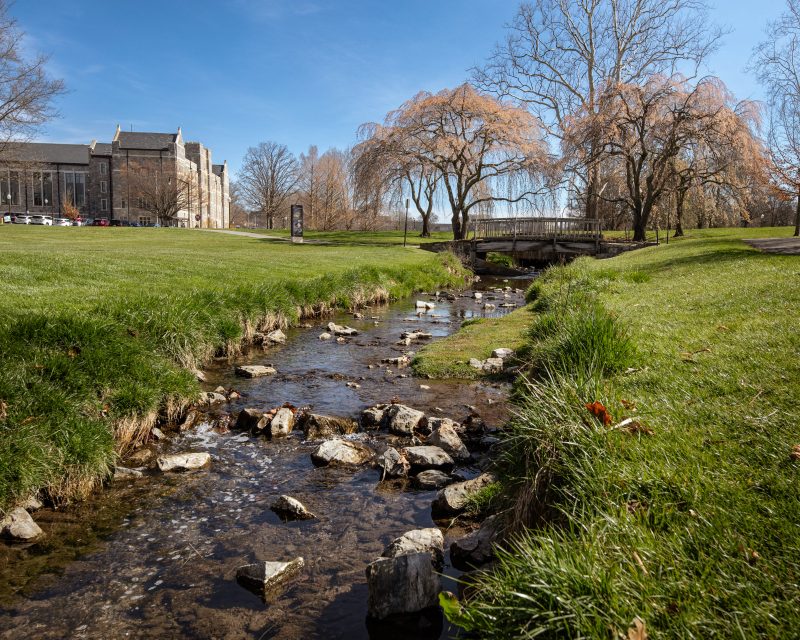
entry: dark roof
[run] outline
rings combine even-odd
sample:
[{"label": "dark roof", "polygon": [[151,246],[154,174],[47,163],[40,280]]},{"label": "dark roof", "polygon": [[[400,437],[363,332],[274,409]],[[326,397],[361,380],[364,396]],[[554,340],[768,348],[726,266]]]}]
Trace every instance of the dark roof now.
[{"label": "dark roof", "polygon": [[212,171],[215,175],[220,176],[223,174],[224,170],[224,165],[222,164],[212,164]]},{"label": "dark roof", "polygon": [[84,144],[29,143],[15,142],[5,146],[0,157],[4,160],[10,161],[33,162],[41,162],[67,164],[89,164],[89,146]]},{"label": "dark roof", "polygon": [[112,143],[95,143],[93,151],[93,155],[112,155]]},{"label": "dark roof", "polygon": [[177,133],[129,132],[120,131],[118,137],[120,148],[125,149],[161,150],[167,148],[169,144],[176,141]]}]

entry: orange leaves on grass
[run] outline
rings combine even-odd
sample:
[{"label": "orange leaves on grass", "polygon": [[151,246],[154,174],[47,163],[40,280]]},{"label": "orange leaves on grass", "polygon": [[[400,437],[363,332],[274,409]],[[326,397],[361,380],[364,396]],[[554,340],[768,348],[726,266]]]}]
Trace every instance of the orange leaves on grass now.
[{"label": "orange leaves on grass", "polygon": [[604,426],[608,426],[613,422],[613,418],[604,405],[598,401],[593,401],[595,402],[585,404],[586,409],[599,420],[601,420]]}]

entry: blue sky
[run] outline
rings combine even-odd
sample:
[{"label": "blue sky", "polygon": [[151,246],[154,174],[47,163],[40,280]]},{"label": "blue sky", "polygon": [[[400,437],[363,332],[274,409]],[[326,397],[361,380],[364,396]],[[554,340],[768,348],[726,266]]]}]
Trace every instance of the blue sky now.
[{"label": "blue sky", "polygon": [[[61,116],[44,130],[40,139],[65,142],[109,141],[117,124],[140,131],[173,131],[180,125],[187,139],[200,140],[212,149],[215,163],[226,159],[235,172],[247,147],[264,140],[281,141],[297,154],[313,143],[321,149],[352,144],[359,123],[378,120],[420,89],[435,91],[465,81],[470,67],[483,61],[517,8],[516,0],[225,0],[70,0],[17,0],[11,11],[27,34],[26,47],[51,54],[50,71],[65,80],[69,93],[57,101]],[[709,62],[709,71],[718,74],[740,98],[760,98],[760,88],[745,69],[752,47],[762,38],[765,24],[783,10],[784,0],[747,0],[719,0],[713,18],[732,30],[717,54]]]}]

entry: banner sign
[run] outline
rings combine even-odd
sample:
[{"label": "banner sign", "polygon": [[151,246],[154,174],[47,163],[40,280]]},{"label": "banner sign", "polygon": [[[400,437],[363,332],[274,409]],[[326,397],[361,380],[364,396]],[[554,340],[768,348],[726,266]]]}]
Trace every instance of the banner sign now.
[{"label": "banner sign", "polygon": [[291,205],[291,236],[292,242],[303,242],[303,205]]}]

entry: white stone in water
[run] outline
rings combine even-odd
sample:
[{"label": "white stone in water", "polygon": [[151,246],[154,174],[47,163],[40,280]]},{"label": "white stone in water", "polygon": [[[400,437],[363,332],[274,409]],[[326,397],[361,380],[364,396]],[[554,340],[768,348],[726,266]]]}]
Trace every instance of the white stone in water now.
[{"label": "white stone in water", "polygon": [[163,472],[199,469],[210,463],[211,458],[209,453],[205,452],[190,452],[188,453],[172,454],[159,457],[157,461],[158,468]]},{"label": "white stone in water", "polygon": [[39,536],[43,533],[41,529],[35,522],[28,512],[23,507],[17,507],[6,514],[6,515],[0,522],[0,532],[4,536],[15,540],[24,541],[31,540]]},{"label": "white stone in water", "polygon": [[473,295],[474,299],[477,300],[481,300],[483,296],[483,294],[479,292],[474,292]]},{"label": "white stone in water", "polygon": [[287,338],[283,331],[279,329],[275,329],[277,330],[272,331],[266,335],[266,339],[271,343],[280,344],[285,343]]},{"label": "white stone in water", "polygon": [[312,462],[318,466],[335,465],[356,465],[361,464],[367,461],[371,455],[370,451],[362,445],[339,439],[334,439],[323,442],[311,455]]},{"label": "white stone in water", "polygon": [[327,325],[328,332],[329,332],[337,336],[354,336],[358,334],[358,332],[356,329],[346,326],[338,325],[332,322]]},{"label": "white stone in water", "polygon": [[434,527],[412,530],[405,533],[391,542],[383,551],[382,557],[392,558],[413,553],[427,552],[431,554],[434,565],[440,569],[443,565],[443,557],[444,537],[440,529]]},{"label": "white stone in water", "polygon": [[238,567],[236,574],[237,581],[250,590],[260,595],[265,596],[295,577],[301,572],[304,566],[304,561],[302,557],[298,557],[289,562],[265,561]]},{"label": "white stone in water", "polygon": [[143,473],[137,469],[133,469],[125,467],[117,466],[114,471],[114,479],[126,479],[143,477]]},{"label": "white stone in water", "polygon": [[496,481],[496,478],[491,474],[485,473],[473,479],[453,484],[439,491],[432,507],[434,517],[456,515],[462,512],[466,507],[469,496]]},{"label": "white stone in water", "polygon": [[273,367],[261,365],[242,365],[235,368],[236,375],[251,378],[267,376],[276,374],[278,372]]},{"label": "white stone in water", "polygon": [[294,414],[290,408],[283,407],[278,409],[270,422],[269,427],[270,434],[272,437],[281,436],[286,436],[291,432],[294,425]]},{"label": "white stone in water", "polygon": [[312,519],[316,517],[313,513],[308,510],[299,500],[287,495],[281,495],[273,502],[270,508],[279,515],[287,519]]},{"label": "white stone in water", "polygon": [[382,479],[387,478],[397,478],[407,476],[410,468],[410,465],[406,457],[402,455],[393,447],[388,447],[376,462],[383,472]]},{"label": "white stone in water", "polygon": [[454,465],[454,459],[444,450],[437,446],[422,445],[424,446],[414,446],[405,448],[403,452],[412,466],[425,469],[438,468],[452,468]]},{"label": "white stone in water", "polygon": [[201,394],[200,399],[200,404],[215,404],[222,403],[228,401],[226,396],[216,392],[206,392]]},{"label": "white stone in water", "polygon": [[323,332],[323,333],[319,335],[318,339],[324,341],[332,339],[333,336],[329,333],[327,332]]},{"label": "white stone in water", "polygon": [[421,489],[430,490],[437,490],[445,487],[454,482],[453,478],[449,475],[439,470],[432,469],[424,471],[414,476],[413,481],[415,486]]},{"label": "white stone in water", "polygon": [[412,435],[414,430],[421,424],[425,417],[424,413],[407,406],[399,404],[392,404],[384,412],[384,421],[389,431],[397,435]]}]

